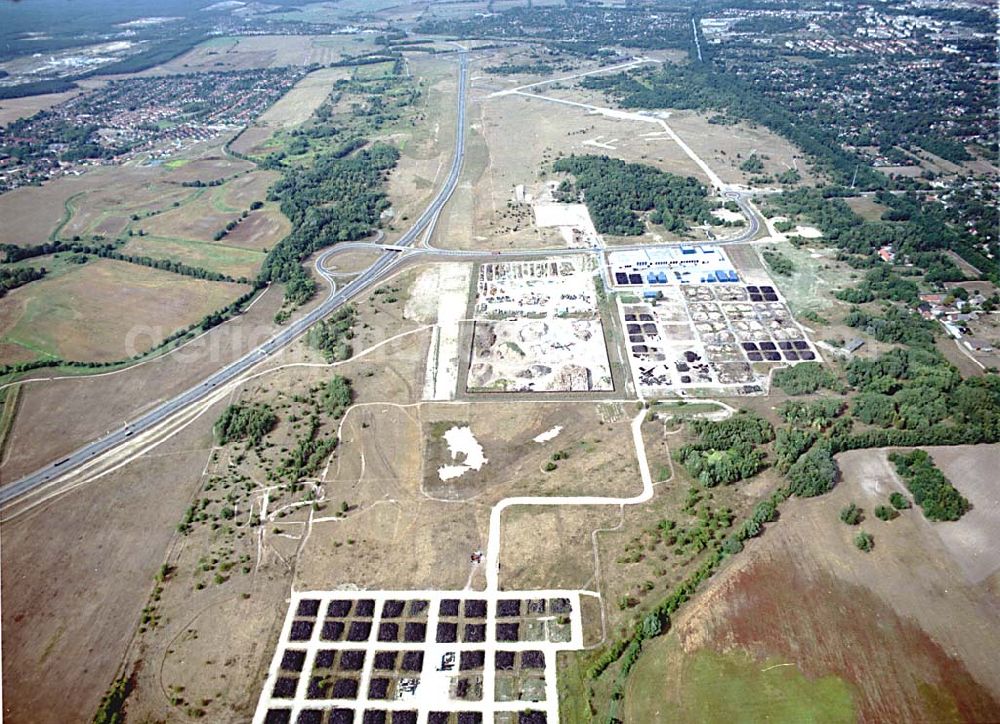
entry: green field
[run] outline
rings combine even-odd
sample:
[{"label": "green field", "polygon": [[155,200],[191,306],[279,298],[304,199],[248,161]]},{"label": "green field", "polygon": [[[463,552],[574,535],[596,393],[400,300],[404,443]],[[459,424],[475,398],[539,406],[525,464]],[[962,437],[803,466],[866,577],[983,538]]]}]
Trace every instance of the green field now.
[{"label": "green field", "polygon": [[623,721],[632,722],[725,722],[729,724],[749,724],[762,721],[791,724],[849,722],[856,721],[852,690],[844,680],[833,676],[812,680],[805,677],[794,664],[778,660],[756,661],[744,652],[718,653],[708,648],[685,654],[674,637],[664,637],[648,643],[627,682]]},{"label": "green field", "polygon": [[233,246],[220,242],[203,242],[183,239],[152,236],[132,237],[122,249],[122,253],[131,254],[172,261],[221,273],[235,278],[246,277],[250,278],[256,275],[266,255],[261,251]]}]

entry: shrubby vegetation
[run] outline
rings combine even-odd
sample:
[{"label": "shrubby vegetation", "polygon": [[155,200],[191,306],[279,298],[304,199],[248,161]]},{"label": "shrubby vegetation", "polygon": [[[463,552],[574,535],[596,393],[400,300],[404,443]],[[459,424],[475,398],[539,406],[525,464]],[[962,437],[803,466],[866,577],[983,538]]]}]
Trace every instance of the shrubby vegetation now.
[{"label": "shrubby vegetation", "polygon": [[253,405],[235,404],[227,407],[215,425],[214,431],[219,444],[224,445],[231,441],[248,440],[250,445],[255,446],[259,445],[264,436],[270,432],[277,423],[277,417],[273,411],[268,405],[262,403]]},{"label": "shrubby vegetation", "polygon": [[606,156],[572,156],[555,161],[553,171],[573,174],[576,183],[564,181],[557,192],[560,200],[577,200],[581,193],[599,233],[621,235],[638,235],[644,233],[646,227],[635,212],[651,212],[648,219],[655,224],[662,224],[669,230],[679,232],[687,231],[688,223],[713,223],[712,206],[707,199],[707,189],[693,177],[680,177],[643,164],[629,163]]},{"label": "shrubby vegetation", "polygon": [[311,327],[307,335],[307,343],[312,347],[320,351],[328,363],[346,360],[351,357],[352,351],[350,341],[353,337],[353,326],[356,316],[356,309],[352,306],[346,306],[336,311],[331,315],[315,325]]},{"label": "shrubby vegetation", "polygon": [[834,374],[817,362],[804,362],[790,367],[779,369],[775,371],[772,378],[773,384],[781,389],[789,395],[802,395],[812,393],[822,388],[838,391],[843,391],[843,386]]},{"label": "shrubby vegetation", "polygon": [[854,541],[855,546],[860,550],[866,552],[870,552],[874,547],[874,539],[872,535],[866,532],[862,531],[855,536]]},{"label": "shrubby vegetation", "polygon": [[818,399],[809,401],[790,400],[782,404],[778,409],[778,413],[784,421],[794,426],[812,428],[822,430],[829,426],[844,411],[846,403],[840,399]]},{"label": "shrubby vegetation", "polygon": [[353,400],[353,392],[350,382],[347,378],[337,375],[330,379],[324,389],[322,397],[323,409],[335,419],[341,418]]},{"label": "shrubby vegetation", "polygon": [[839,516],[841,521],[846,524],[851,526],[860,524],[864,519],[863,511],[853,502],[841,510]]},{"label": "shrubby vegetation", "polygon": [[774,273],[780,276],[790,276],[795,270],[795,265],[787,256],[777,251],[766,250],[762,252],[764,260]]},{"label": "shrubby vegetation", "polygon": [[690,429],[699,436],[698,442],[683,446],[674,453],[674,457],[691,476],[707,487],[731,483],[753,476],[766,466],[766,455],[760,446],[774,439],[774,431],[770,423],[756,415],[743,412],[726,420],[718,422],[698,420],[689,423]]},{"label": "shrubby vegetation", "polygon": [[925,517],[933,521],[955,521],[971,508],[969,501],[960,494],[936,466],[929,454],[922,450],[915,450],[908,453],[892,452],[888,459],[895,464],[897,471],[914,497],[914,502],[922,508]]}]

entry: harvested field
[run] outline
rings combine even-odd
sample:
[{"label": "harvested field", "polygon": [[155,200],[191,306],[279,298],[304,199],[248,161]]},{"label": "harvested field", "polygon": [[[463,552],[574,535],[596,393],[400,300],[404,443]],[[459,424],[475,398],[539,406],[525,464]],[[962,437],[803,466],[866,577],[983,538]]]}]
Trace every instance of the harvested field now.
[{"label": "harvested field", "polygon": [[151,75],[290,66],[306,66],[314,63],[324,65],[341,60],[343,54],[357,55],[373,47],[372,37],[363,35],[291,36],[255,36],[221,37],[209,39],[187,53],[166,63],[143,72],[139,75]]},{"label": "harvested field", "polygon": [[300,81],[287,93],[258,118],[255,125],[273,128],[291,128],[300,125],[310,118],[313,113],[329,96],[335,81],[350,77],[350,69],[342,68],[326,68],[311,73]]},{"label": "harvested field", "polygon": [[[39,356],[50,355],[68,360],[109,361],[123,359],[150,349],[175,330],[197,322],[209,313],[224,306],[249,289],[243,285],[209,282],[140,266],[109,260],[96,260],[56,278],[41,280],[13,291],[0,301],[0,339],[35,351]],[[112,309],[127,309],[129,314],[108,314]]]},{"label": "harvested field", "polygon": [[[972,584],[963,573],[964,567],[941,531],[964,528],[984,531],[995,551],[997,525],[986,526],[965,518],[957,524],[929,524],[915,508],[886,523],[870,514],[876,504],[884,504],[895,485],[883,472],[884,451],[853,451],[839,456],[844,479],[832,493],[817,499],[788,501],[781,509],[781,519],[750,544],[675,620],[672,633],[647,645],[627,684],[625,720],[672,721],[685,712],[712,719],[728,716],[734,699],[727,693],[742,688],[742,710],[786,712],[794,722],[819,705],[823,720],[900,721],[988,721],[1000,707],[1000,676],[992,653],[1000,647],[1000,616],[997,601],[997,574]],[[944,466],[971,457],[956,473],[974,479],[995,468],[996,445],[951,450],[941,456]],[[875,549],[865,555],[850,542],[857,529],[842,524],[836,511],[853,501],[866,512],[860,528],[874,534]],[[790,681],[768,685],[769,668],[779,664],[790,671]],[[725,672],[728,689],[723,692],[698,670]],[[644,693],[659,688],[665,693],[654,700]]]},{"label": "harvested field", "polygon": [[99,185],[93,175],[89,174],[78,177],[62,177],[39,187],[23,187],[0,195],[0,216],[3,220],[0,230],[0,244],[13,244],[19,246],[27,246],[45,243],[55,231],[66,214],[66,205],[71,197],[79,193],[93,189]]},{"label": "harvested field", "polygon": [[875,221],[879,220],[883,212],[889,208],[874,200],[872,196],[845,197],[844,201],[853,211],[866,220]]}]

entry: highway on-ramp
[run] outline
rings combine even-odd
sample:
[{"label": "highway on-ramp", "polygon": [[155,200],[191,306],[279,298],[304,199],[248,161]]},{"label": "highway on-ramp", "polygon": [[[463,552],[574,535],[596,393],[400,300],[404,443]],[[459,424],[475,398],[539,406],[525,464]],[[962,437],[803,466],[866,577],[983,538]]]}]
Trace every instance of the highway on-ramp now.
[{"label": "highway on-ramp", "polygon": [[[321,304],[261,345],[237,360],[216,372],[197,385],[158,406],[119,429],[0,489],[0,507],[21,496],[62,477],[76,468],[125,442],[134,435],[146,431],[257,365],[301,336],[314,324],[387,275],[398,263],[402,256],[399,251],[386,251],[369,267],[349,283],[338,289],[324,266],[326,259],[339,250],[335,247],[320,253],[315,263],[316,271],[330,283],[330,293]],[[417,220],[394,245],[401,247],[409,246],[422,234],[432,231],[438,215],[455,190],[464,160],[466,115],[466,90],[468,71],[467,53],[459,51],[459,66],[456,139],[450,172],[442,188]]]}]

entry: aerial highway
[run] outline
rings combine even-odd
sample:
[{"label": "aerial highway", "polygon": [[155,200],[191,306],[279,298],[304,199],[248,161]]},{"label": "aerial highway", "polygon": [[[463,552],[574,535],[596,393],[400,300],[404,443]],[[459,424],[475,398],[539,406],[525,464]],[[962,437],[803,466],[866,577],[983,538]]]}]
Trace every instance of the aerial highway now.
[{"label": "aerial highway", "polygon": [[[324,266],[326,260],[339,249],[333,247],[322,252],[315,261],[315,268],[330,284],[330,291],[321,304],[258,347],[213,374],[197,385],[167,401],[127,424],[32,473],[0,489],[0,507],[33,490],[65,475],[81,465],[125,442],[134,435],[145,431],[207,395],[219,386],[232,380],[288,345],[303,334],[315,323],[387,275],[402,259],[399,251],[387,250],[368,268],[339,290]],[[402,249],[413,244],[421,234],[432,231],[438,215],[455,190],[464,160],[466,115],[466,90],[468,71],[467,53],[463,50],[459,52],[457,119],[454,151],[448,177],[432,201],[420,216],[394,245]]]}]

